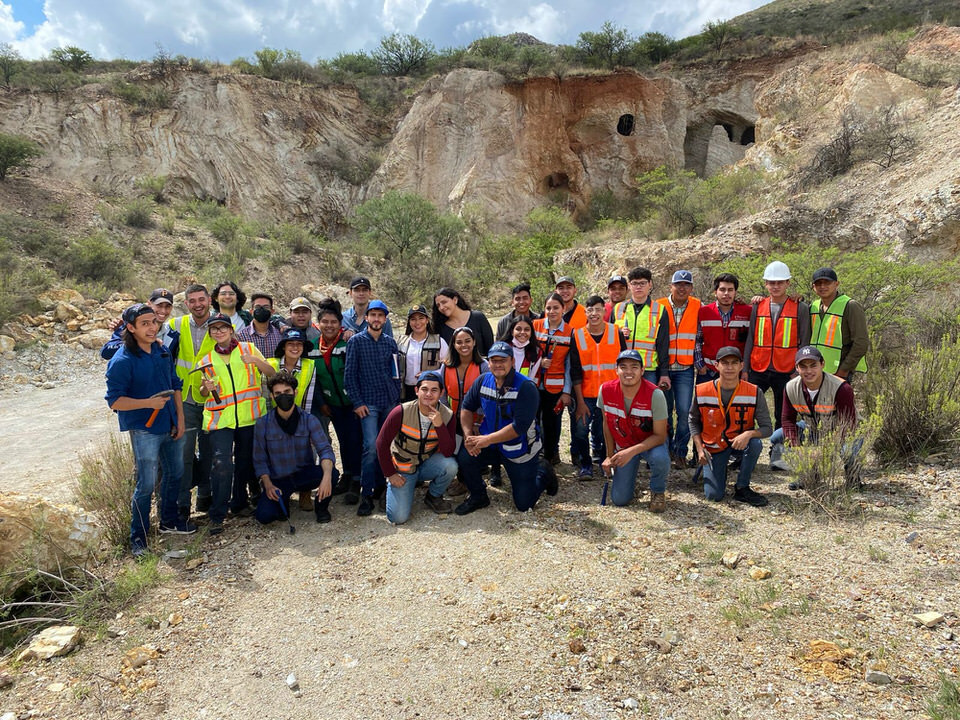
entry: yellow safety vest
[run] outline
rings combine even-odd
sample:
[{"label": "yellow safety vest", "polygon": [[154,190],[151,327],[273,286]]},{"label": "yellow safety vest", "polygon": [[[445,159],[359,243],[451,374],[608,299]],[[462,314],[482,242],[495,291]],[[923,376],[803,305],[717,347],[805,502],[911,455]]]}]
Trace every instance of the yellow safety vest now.
[{"label": "yellow safety vest", "polygon": [[229,357],[229,362],[225,362],[222,355],[214,351],[202,357],[199,366],[210,365],[210,369],[203,371],[204,376],[219,383],[220,402],[216,401],[212,395],[206,399],[203,415],[203,429],[207,431],[250,426],[266,412],[266,402],[261,393],[261,373],[255,364],[245,364],[241,358],[241,354],[248,353],[262,357],[258,349],[251,343],[239,343]]},{"label": "yellow safety vest", "polygon": [[642,354],[645,371],[656,371],[658,366],[658,360],[656,348],[656,342],[659,329],[660,314],[664,308],[659,303],[651,301],[644,305],[640,311],[639,315],[636,314],[635,305],[632,300],[617,304],[615,309],[616,323],[618,327],[627,327],[630,331],[630,335],[627,339],[629,349],[635,349]]},{"label": "yellow safety vest", "polygon": [[190,374],[196,365],[196,359],[211,352],[214,348],[216,342],[206,333],[199,350],[194,349],[192,334],[190,330],[190,321],[191,315],[187,314],[178,318],[170,318],[168,322],[171,329],[178,331],[180,336],[176,364],[176,373],[183,383],[183,396],[184,400],[190,399],[197,404],[204,404],[205,400],[199,393],[202,376],[200,372]]},{"label": "yellow safety vest", "polygon": [[[311,408],[304,407],[305,400],[307,391],[314,378],[315,368],[315,360],[301,357],[299,368],[293,375],[297,380],[297,388],[295,394],[295,401],[296,405],[307,412],[311,412]],[[266,361],[274,368],[279,371],[283,359],[271,358]]]}]

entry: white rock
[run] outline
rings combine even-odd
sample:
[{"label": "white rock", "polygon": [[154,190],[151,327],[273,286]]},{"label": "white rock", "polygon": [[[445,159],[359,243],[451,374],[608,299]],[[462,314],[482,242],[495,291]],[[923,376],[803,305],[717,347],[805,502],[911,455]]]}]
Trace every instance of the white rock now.
[{"label": "white rock", "polygon": [[633,698],[628,698],[621,701],[624,708],[632,710],[638,710],[640,706],[639,702]]},{"label": "white rock", "polygon": [[726,551],[721,558],[721,563],[726,567],[730,569],[736,568],[743,557],[737,551]]},{"label": "white rock", "polygon": [[16,345],[16,340],[8,335],[0,335],[0,353],[14,352]]},{"label": "white rock", "polygon": [[297,678],[294,673],[290,673],[286,679],[286,683],[289,689],[296,692],[299,688],[299,683]]},{"label": "white rock", "polygon": [[932,611],[913,615],[913,617],[916,622],[925,627],[930,628],[934,627],[944,621],[944,615]]},{"label": "white rock", "polygon": [[34,637],[27,648],[18,655],[18,660],[45,660],[55,657],[66,655],[76,647],[79,641],[80,633],[79,627],[71,625],[48,627]]}]

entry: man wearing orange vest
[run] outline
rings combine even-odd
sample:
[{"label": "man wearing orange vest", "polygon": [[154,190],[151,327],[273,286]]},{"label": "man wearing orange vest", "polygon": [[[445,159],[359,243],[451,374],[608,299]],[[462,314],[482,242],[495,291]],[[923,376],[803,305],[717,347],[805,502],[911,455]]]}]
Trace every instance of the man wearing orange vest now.
[{"label": "man wearing orange vest", "polygon": [[389,413],[377,437],[377,454],[381,469],[388,482],[386,502],[386,518],[393,524],[402,524],[410,518],[416,484],[427,483],[424,504],[436,513],[450,513],[453,506],[442,496],[458,472],[458,463],[453,457],[456,445],[456,420],[452,411],[440,402],[443,387],[440,372],[424,371],[416,382],[416,399],[394,407]]},{"label": "man wearing orange vest", "polygon": [[585,326],[587,321],[584,308],[577,301],[575,296],[577,291],[575,280],[570,276],[561,276],[557,281],[555,287],[556,293],[562,298],[563,304],[563,317],[564,323],[570,326],[574,330]]},{"label": "man wearing orange vest", "polygon": [[[688,419],[695,385],[694,354],[698,317],[701,304],[699,299],[691,295],[693,284],[692,272],[686,270],[678,270],[671,276],[671,294],[658,300],[669,323],[669,368],[670,386],[664,390],[667,402],[671,459],[675,468],[684,469],[687,465],[686,457],[690,434]],[[674,425],[674,411],[677,419]]]},{"label": "man wearing orange vest", "polygon": [[706,500],[719,501],[725,496],[728,464],[731,455],[740,455],[741,459],[733,499],[759,508],[768,504],[768,499],[750,488],[750,481],[762,448],[762,439],[771,435],[772,429],[769,413],[762,391],[756,386],[742,379],[743,362],[739,349],[728,345],[717,352],[719,379],[698,384],[690,413],[690,424],[694,446],[703,475]]},{"label": "man wearing orange vest", "polygon": [[654,513],[664,513],[666,483],[670,462],[667,446],[667,424],[666,401],[661,390],[644,378],[642,354],[635,350],[625,350],[616,357],[616,379],[604,383],[599,390],[597,402],[603,413],[606,457],[602,464],[603,472],[612,474],[611,501],[620,507],[633,501],[640,461],[645,460],[650,469],[649,489],[651,494],[649,508]]},{"label": "man wearing orange vest", "polygon": [[752,305],[736,302],[739,283],[737,276],[730,273],[722,273],[714,278],[715,302],[701,306],[698,316],[697,338],[694,353],[694,365],[698,374],[698,381],[713,380],[719,377],[716,366],[716,354],[720,348],[728,346],[737,347],[743,354],[750,323]]},{"label": "man wearing orange vest", "polygon": [[570,373],[575,402],[573,430],[572,456],[579,458],[580,467],[579,480],[589,480],[593,478],[593,468],[591,460],[591,445],[593,461],[600,465],[606,457],[603,430],[603,414],[597,405],[597,397],[601,385],[617,377],[616,357],[626,348],[625,340],[614,325],[603,320],[605,308],[603,298],[593,294],[585,302],[587,325],[574,331],[571,353]]},{"label": "man wearing orange vest", "polygon": [[[791,275],[787,264],[775,260],[766,266],[763,276],[764,283],[769,295],[753,308],[745,348],[745,364],[743,377],[761,389],[765,393],[769,388],[774,393],[775,427],[781,427],[782,400],[784,388],[795,372],[794,358],[799,348],[809,344],[811,335],[810,310],[808,303],[787,296]],[[780,454],[781,446],[771,446],[770,468],[774,470],[786,470]]]}]

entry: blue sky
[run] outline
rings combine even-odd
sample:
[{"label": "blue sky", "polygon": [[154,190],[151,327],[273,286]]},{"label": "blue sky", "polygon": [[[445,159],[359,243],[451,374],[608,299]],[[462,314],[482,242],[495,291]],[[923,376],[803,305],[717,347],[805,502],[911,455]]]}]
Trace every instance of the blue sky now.
[{"label": "blue sky", "polygon": [[393,32],[410,33],[434,43],[437,48],[466,45],[478,37],[525,31],[546,42],[574,44],[580,32],[597,30],[606,19],[636,35],[655,30],[678,38],[697,33],[707,20],[727,19],[766,3],[759,0],[676,0],[668,3],[645,0],[613,0],[599,3],[565,0],[0,0],[0,42],[10,42],[25,58],[38,59],[57,46],[78,45],[100,59],[148,59],[155,54],[158,43],[173,54],[227,62],[239,57],[252,57],[254,51],[264,47],[298,50],[306,61],[335,57],[338,53],[374,49],[382,37]]}]

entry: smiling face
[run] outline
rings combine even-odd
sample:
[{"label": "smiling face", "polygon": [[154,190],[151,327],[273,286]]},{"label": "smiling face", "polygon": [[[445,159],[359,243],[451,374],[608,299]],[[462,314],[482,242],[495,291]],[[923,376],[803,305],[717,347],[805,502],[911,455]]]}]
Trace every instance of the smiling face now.
[{"label": "smiling face", "polygon": [[433,410],[437,408],[442,391],[439,383],[433,380],[424,380],[418,384],[415,391],[421,407],[423,409]]},{"label": "smiling face", "polygon": [[204,322],[209,314],[210,302],[210,297],[206,291],[197,291],[187,295],[186,300],[186,304],[188,309],[195,321],[199,323]]},{"label": "smiling face", "polygon": [[561,297],[565,305],[570,304],[576,293],[576,287],[574,284],[567,282],[562,282],[555,287],[556,291]]},{"label": "smiling face", "polygon": [[456,334],[453,340],[454,349],[463,360],[468,361],[472,358],[473,351],[475,346],[475,339],[469,332],[461,332]]},{"label": "smiling face", "polygon": [[686,303],[692,291],[693,287],[691,283],[681,282],[671,284],[671,292],[674,303],[681,305]]},{"label": "smiling face", "polygon": [[625,359],[617,362],[617,375],[622,385],[627,388],[632,388],[638,386],[643,378],[643,367],[642,363],[632,359]]},{"label": "smiling face", "polygon": [[613,282],[608,287],[608,291],[609,301],[614,304],[624,301],[627,296],[627,286],[620,282]]},{"label": "smiling face", "polygon": [[528,315],[532,302],[532,298],[529,292],[525,290],[523,290],[514,294],[512,300],[513,309],[517,315]]},{"label": "smiling face", "polygon": [[127,323],[126,328],[134,337],[139,345],[149,345],[155,341],[159,325],[155,314],[148,312],[137,317],[134,323]]},{"label": "smiling face", "polygon": [[217,293],[217,300],[222,312],[228,315],[232,315],[235,311],[237,302],[237,294],[230,285],[225,285],[220,287]]},{"label": "smiling face", "polygon": [[819,387],[822,381],[824,363],[814,358],[802,359],[796,366],[796,370],[806,387],[815,388]]},{"label": "smiling face", "polygon": [[827,303],[833,300],[837,293],[839,282],[827,279],[820,279],[813,283],[813,287],[814,291],[823,302]]},{"label": "smiling face", "polygon": [[530,341],[533,331],[531,324],[525,321],[518,321],[513,329],[512,336],[515,343],[519,345],[522,345]]},{"label": "smiling face", "polygon": [[718,306],[726,310],[730,308],[734,303],[737,291],[735,286],[732,282],[721,281],[718,285],[715,294]]},{"label": "smiling face", "polygon": [[368,311],[365,316],[368,328],[376,332],[382,330],[386,320],[386,315],[381,309],[374,309]]},{"label": "smiling face", "polygon": [[418,339],[427,334],[428,318],[424,315],[420,313],[415,313],[408,318],[408,324],[412,336]]},{"label": "smiling face", "polygon": [[208,327],[208,334],[220,347],[224,348],[229,345],[233,334],[233,326],[225,323],[216,323]]},{"label": "smiling face", "polygon": [[172,312],[172,304],[161,300],[149,303],[153,309],[158,323],[162,325],[164,323],[168,320]]},{"label": "smiling face", "polygon": [[545,305],[545,315],[551,327],[554,327],[559,325],[562,319],[563,311],[563,305],[554,298],[550,298]]},{"label": "smiling face", "polygon": [[298,340],[288,340],[284,346],[284,352],[285,358],[294,362],[302,356],[304,347],[303,343]]},{"label": "smiling face", "polygon": [[592,331],[600,329],[605,324],[603,319],[605,310],[603,303],[596,303],[585,308],[588,326]]},{"label": "smiling face", "polygon": [[323,313],[319,319],[319,324],[322,336],[325,342],[329,343],[333,341],[339,336],[341,329],[341,323],[333,313]]},{"label": "smiling face", "polygon": [[436,295],[434,300],[440,313],[447,318],[451,317],[457,308],[456,299],[448,297],[445,295]]}]

